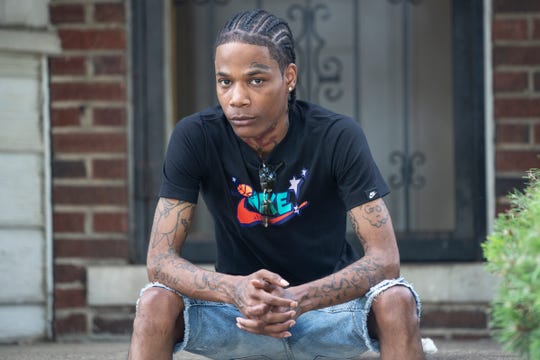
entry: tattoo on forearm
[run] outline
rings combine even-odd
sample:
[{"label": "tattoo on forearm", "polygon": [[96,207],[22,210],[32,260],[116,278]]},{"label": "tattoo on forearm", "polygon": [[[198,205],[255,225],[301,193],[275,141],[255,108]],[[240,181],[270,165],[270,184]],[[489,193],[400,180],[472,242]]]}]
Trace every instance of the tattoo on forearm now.
[{"label": "tattoo on forearm", "polygon": [[[163,240],[167,241],[169,248],[169,252],[175,252],[174,241],[176,235],[178,231],[182,231],[187,235],[192,219],[192,211],[194,205],[183,201],[166,199],[161,199],[158,204],[155,214],[152,232],[150,238],[150,242],[153,249],[157,247]],[[169,218],[172,216],[176,217],[173,219]]]},{"label": "tattoo on forearm", "polygon": [[325,307],[337,304],[353,299],[359,293],[365,293],[372,287],[384,279],[384,272],[383,267],[375,258],[365,257],[339,272],[324,279],[322,284],[315,284],[309,290],[307,298],[310,304],[317,308]]},{"label": "tattoo on forearm", "polygon": [[379,204],[373,204],[369,203],[362,206],[361,209],[361,214],[363,218],[369,222],[371,226],[379,228],[386,224],[389,220],[389,215],[386,209],[386,207]]}]

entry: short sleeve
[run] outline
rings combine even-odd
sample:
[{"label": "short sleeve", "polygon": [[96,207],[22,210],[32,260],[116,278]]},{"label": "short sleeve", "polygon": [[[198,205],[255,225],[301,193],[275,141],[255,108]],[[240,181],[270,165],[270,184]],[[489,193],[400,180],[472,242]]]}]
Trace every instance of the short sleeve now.
[{"label": "short sleeve", "polygon": [[168,146],[163,166],[162,181],[159,194],[160,197],[172,198],[187,201],[193,203],[197,203],[200,184],[202,178],[205,172],[205,139],[201,119],[197,117],[193,116],[181,120],[176,126],[171,136]]},{"label": "short sleeve", "polygon": [[372,157],[365,134],[357,122],[349,118],[344,118],[335,122],[329,134],[335,141],[332,156],[332,171],[336,180],[340,196],[347,210],[384,196],[390,192],[388,187]]}]

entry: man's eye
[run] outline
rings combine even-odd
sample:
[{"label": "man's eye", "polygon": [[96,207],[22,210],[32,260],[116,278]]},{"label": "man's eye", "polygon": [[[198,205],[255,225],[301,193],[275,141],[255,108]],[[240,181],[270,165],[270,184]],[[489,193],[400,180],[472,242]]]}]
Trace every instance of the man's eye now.
[{"label": "man's eye", "polygon": [[230,80],[224,79],[219,79],[218,82],[218,84],[225,87],[230,85],[231,84]]},{"label": "man's eye", "polygon": [[251,82],[252,85],[262,85],[264,82],[264,80],[262,79],[252,79]]}]

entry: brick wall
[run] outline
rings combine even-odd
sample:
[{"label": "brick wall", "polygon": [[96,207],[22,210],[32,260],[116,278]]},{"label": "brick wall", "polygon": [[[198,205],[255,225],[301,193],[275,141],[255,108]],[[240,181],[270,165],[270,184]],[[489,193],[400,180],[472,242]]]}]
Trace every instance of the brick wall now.
[{"label": "brick wall", "polygon": [[128,232],[127,143],[126,105],[127,101],[126,78],[127,45],[126,36],[126,9],[123,1],[53,0],[50,6],[50,18],[58,32],[63,49],[61,54],[50,58],[51,120],[52,123],[53,175],[55,314],[55,333],[58,338],[92,333],[102,322],[86,304],[86,266],[93,264],[122,264],[127,262],[128,256],[127,236]]},{"label": "brick wall", "polygon": [[513,188],[522,188],[524,171],[533,167],[540,167],[538,156],[540,152],[540,0],[494,0],[492,32],[493,40],[493,68],[494,114],[496,141],[496,190],[498,211],[504,210],[507,206],[506,194]]}]

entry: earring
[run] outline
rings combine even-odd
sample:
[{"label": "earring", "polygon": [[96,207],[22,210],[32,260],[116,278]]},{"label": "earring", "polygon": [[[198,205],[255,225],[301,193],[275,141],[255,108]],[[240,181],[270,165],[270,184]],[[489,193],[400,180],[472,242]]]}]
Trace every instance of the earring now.
[{"label": "earring", "polygon": [[293,87],[291,86],[289,86],[288,91],[291,92],[293,91]]}]

